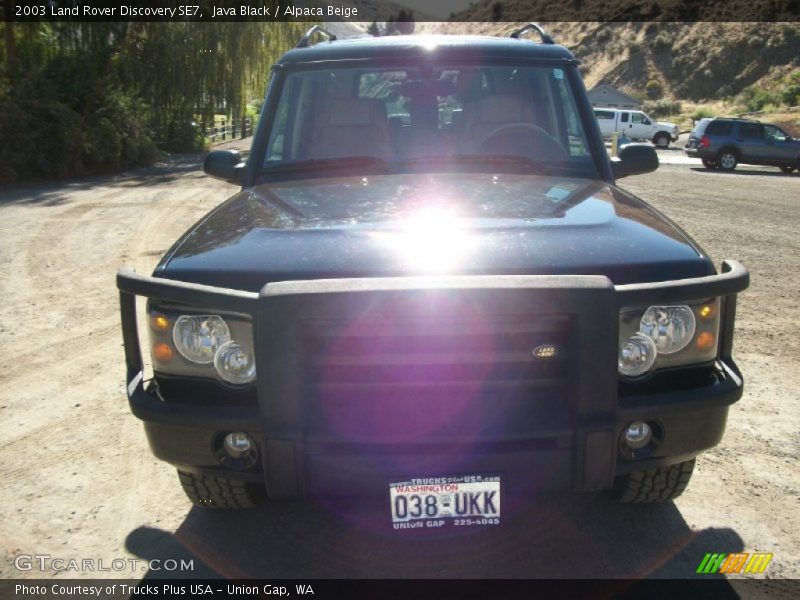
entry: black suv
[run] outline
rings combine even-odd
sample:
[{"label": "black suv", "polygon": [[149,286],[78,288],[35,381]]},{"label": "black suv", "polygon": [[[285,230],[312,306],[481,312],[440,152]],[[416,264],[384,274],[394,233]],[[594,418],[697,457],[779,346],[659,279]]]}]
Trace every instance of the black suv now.
[{"label": "black suv", "polygon": [[[231,150],[209,153],[205,172],[242,185],[242,190],[198,222],[165,254],[151,278],[123,270],[118,273],[130,408],[143,422],[154,455],[178,467],[181,484],[194,503],[211,508],[248,507],[261,498],[372,495],[387,502],[387,522],[396,529],[497,524],[506,501],[549,489],[607,490],[623,502],[662,502],[682,493],[698,455],[721,441],[730,405],[740,398],[744,381],[731,356],[737,293],[748,286],[748,273],[737,261],[723,261],[721,273],[688,235],[646,203],[616,186],[617,178],[658,168],[652,146],[627,144],[613,160],[608,157],[574,57],[532,24],[506,38],[404,36],[309,43],[313,31],[277,62],[247,163]],[[145,296],[153,378],[145,378],[137,331],[136,296]],[[521,38],[534,31],[541,43]]]},{"label": "black suv", "polygon": [[701,158],[704,166],[708,168],[720,168],[731,172],[739,163],[779,167],[786,174],[796,169],[800,170],[800,140],[795,140],[777,126],[750,120],[726,118],[704,118],[699,121],[692,132],[685,147],[685,153],[691,157]]}]

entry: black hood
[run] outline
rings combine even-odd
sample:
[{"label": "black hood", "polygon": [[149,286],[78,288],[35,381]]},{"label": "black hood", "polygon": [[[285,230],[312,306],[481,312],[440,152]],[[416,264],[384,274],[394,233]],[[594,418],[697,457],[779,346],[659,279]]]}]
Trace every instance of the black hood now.
[{"label": "black hood", "polygon": [[242,191],[219,207],[183,236],[163,259],[156,274],[178,280],[256,291],[268,282],[303,279],[443,274],[605,274],[616,284],[657,281],[713,274],[713,266],[681,230],[640,200],[602,181],[531,175],[457,174],[414,174],[306,180],[262,185]]}]

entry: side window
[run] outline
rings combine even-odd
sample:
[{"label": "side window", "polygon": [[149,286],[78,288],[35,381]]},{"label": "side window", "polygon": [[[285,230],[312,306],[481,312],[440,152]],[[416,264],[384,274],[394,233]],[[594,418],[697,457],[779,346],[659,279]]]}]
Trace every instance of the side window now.
[{"label": "side window", "polygon": [[[295,119],[297,103],[301,82],[299,78],[292,76],[285,84],[286,88],[284,93],[291,101],[282,100],[279,105],[270,136],[264,162],[285,160],[291,158],[290,139],[290,130],[293,126],[292,123]],[[295,109],[290,111],[291,107]]]},{"label": "side window", "polygon": [[585,137],[578,111],[571,93],[570,93],[565,79],[564,72],[560,69],[553,69],[553,80],[555,84],[557,92],[560,97],[557,102],[557,106],[560,106],[566,123],[566,129],[569,154],[572,156],[589,156],[589,151],[584,143]]},{"label": "side window", "polygon": [[622,112],[620,115],[620,121],[624,123],[627,123],[629,120],[629,113],[627,112]]},{"label": "side window", "polygon": [[644,121],[644,116],[642,113],[638,113],[634,112],[635,113],[631,113],[632,121],[634,123],[643,123]]},{"label": "side window", "polygon": [[731,132],[732,127],[732,123],[729,121],[711,121],[708,125],[705,132],[707,134],[712,135],[729,136]]},{"label": "side window", "polygon": [[739,128],[740,136],[746,139],[764,139],[764,129],[762,125],[753,123],[740,123]]},{"label": "side window", "polygon": [[786,134],[781,130],[777,127],[770,125],[765,125],[764,127],[767,139],[772,141],[779,142],[785,142],[787,138]]},{"label": "side window", "polygon": [[615,114],[611,111],[606,111],[596,110],[594,111],[595,117],[599,120],[613,120]]}]

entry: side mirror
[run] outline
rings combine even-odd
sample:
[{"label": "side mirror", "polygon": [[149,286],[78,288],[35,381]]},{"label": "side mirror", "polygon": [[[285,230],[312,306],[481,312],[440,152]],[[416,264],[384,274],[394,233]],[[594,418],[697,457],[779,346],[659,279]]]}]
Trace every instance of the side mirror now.
[{"label": "side mirror", "polygon": [[232,150],[216,150],[209,152],[204,161],[203,169],[206,174],[232,183],[241,183],[243,169],[245,164],[242,160],[239,152]]},{"label": "side mirror", "polygon": [[631,175],[643,174],[654,171],[658,168],[659,164],[657,153],[652,146],[644,144],[628,144],[620,149],[618,157],[611,158],[612,171],[616,180]]}]

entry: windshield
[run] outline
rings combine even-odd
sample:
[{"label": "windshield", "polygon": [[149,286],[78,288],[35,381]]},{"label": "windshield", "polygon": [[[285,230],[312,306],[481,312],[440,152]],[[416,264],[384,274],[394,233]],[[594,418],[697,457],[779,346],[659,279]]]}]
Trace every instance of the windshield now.
[{"label": "windshield", "polygon": [[352,169],[374,172],[467,171],[509,171],[517,173],[542,173],[597,178],[597,172],[565,70],[559,66],[448,66],[428,67],[340,67],[289,72],[283,85],[261,171],[273,173],[308,173]]}]

